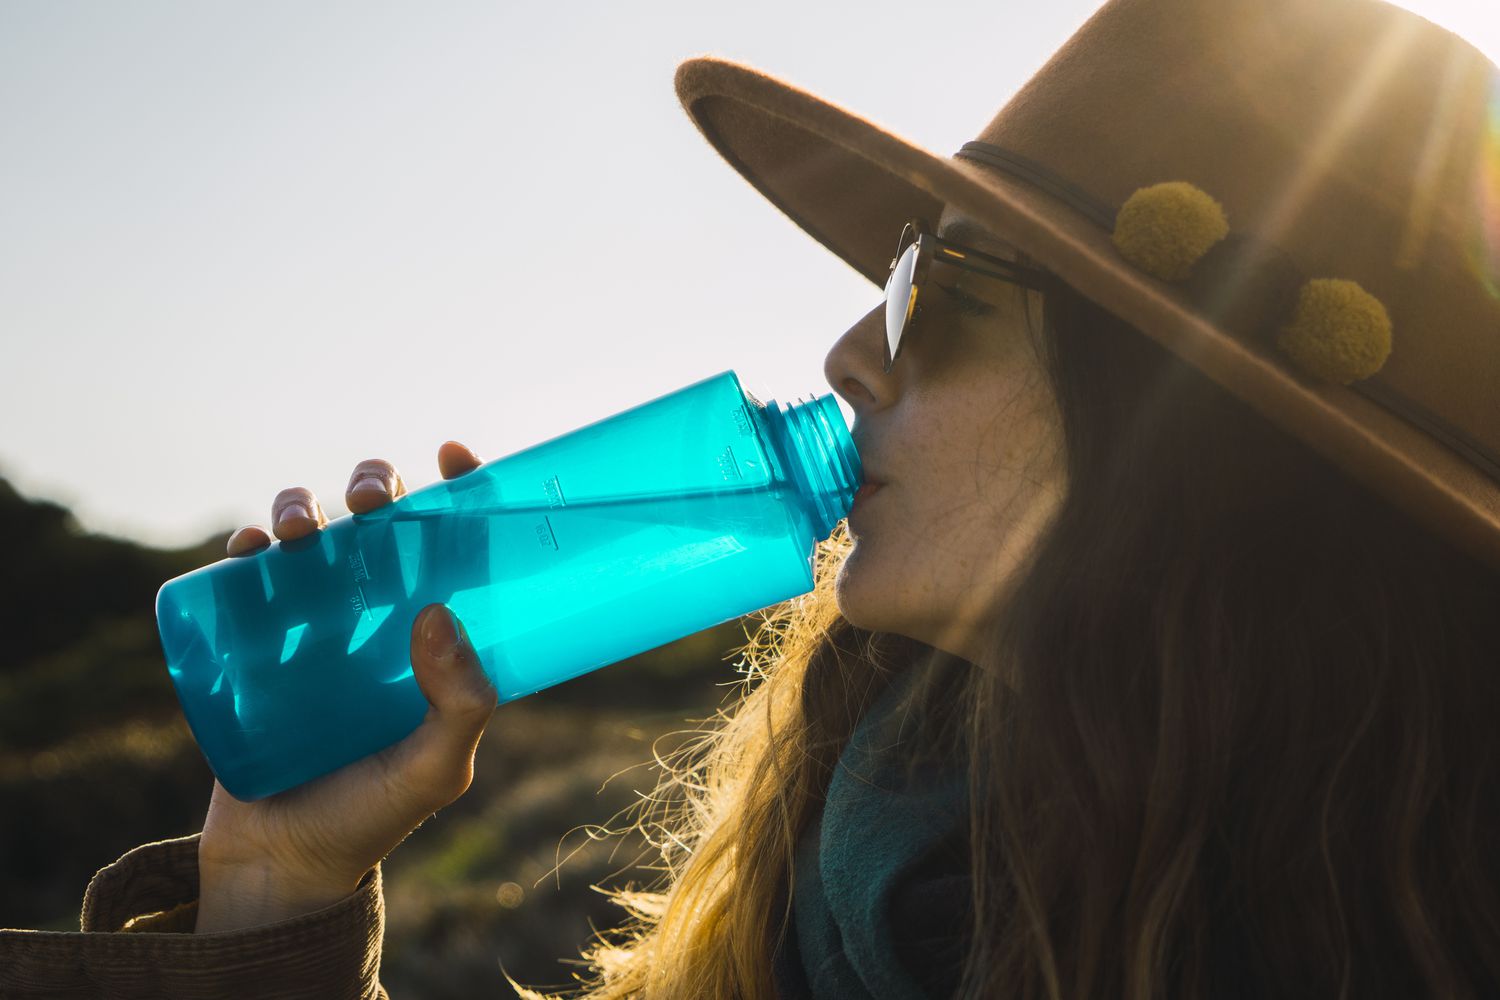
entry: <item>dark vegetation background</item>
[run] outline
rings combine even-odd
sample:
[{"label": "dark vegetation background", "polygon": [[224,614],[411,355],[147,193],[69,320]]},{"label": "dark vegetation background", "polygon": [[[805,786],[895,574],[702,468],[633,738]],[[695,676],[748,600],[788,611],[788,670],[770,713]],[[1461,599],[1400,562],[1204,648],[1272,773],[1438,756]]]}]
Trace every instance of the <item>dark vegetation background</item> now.
[{"label": "dark vegetation background", "polygon": [[[652,873],[631,867],[643,850],[639,838],[591,838],[589,832],[657,783],[651,744],[669,750],[735,690],[734,650],[754,625],[748,615],[498,708],[480,746],[474,783],[466,795],[421,826],[384,863],[388,919],[382,979],[395,996],[433,998],[512,997],[501,968],[525,985],[558,986],[571,982],[580,948],[596,929],[618,924],[620,913],[594,885],[645,881]],[[154,594],[165,580],[223,557],[228,530],[188,549],[160,550],[82,532],[65,507],[22,497],[0,478],[0,537],[8,562],[0,584],[0,621],[6,641],[0,667],[0,926],[77,931],[83,891],[93,873],[140,843],[197,832],[207,809],[213,777],[185,724],[166,670],[154,620]]]}]

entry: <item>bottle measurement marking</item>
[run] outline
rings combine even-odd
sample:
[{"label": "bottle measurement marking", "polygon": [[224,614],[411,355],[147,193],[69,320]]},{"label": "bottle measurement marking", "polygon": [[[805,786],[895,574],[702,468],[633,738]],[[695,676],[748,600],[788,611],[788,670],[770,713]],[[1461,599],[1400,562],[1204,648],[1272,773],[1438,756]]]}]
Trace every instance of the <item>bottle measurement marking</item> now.
[{"label": "bottle measurement marking", "polygon": [[371,619],[368,600],[362,584],[370,578],[361,553],[356,552],[348,555],[348,563],[351,569],[356,593],[350,597],[351,609],[357,613],[362,613],[366,619]]},{"label": "bottle measurement marking", "polygon": [[533,526],[540,547],[549,548],[555,551],[558,549],[555,533],[550,523],[550,518],[544,515],[544,521]]},{"label": "bottle measurement marking", "polygon": [[[554,475],[542,483],[549,510],[555,510],[566,506],[567,502],[560,483],[560,476]],[[544,521],[534,525],[534,530],[539,546],[557,551],[558,547],[555,532],[550,523],[550,518],[544,515]]]},{"label": "bottle measurement marking", "polygon": [[736,460],[731,446],[727,446],[718,456],[718,464],[720,473],[723,480],[728,481],[741,479],[743,475]]}]

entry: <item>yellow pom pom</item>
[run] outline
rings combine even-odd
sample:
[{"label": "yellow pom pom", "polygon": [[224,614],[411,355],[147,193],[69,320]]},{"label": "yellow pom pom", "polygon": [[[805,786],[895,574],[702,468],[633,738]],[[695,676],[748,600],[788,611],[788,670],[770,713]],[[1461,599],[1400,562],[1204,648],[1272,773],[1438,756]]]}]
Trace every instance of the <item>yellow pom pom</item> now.
[{"label": "yellow pom pom", "polygon": [[1372,375],[1382,367],[1392,348],[1392,324],[1383,304],[1354,281],[1338,279],[1312,279],[1302,286],[1292,321],[1278,334],[1277,343],[1302,369],[1315,376],[1343,385]]},{"label": "yellow pom pom", "polygon": [[1122,256],[1137,267],[1161,279],[1175,281],[1187,278],[1194,264],[1228,233],[1228,222],[1222,206],[1204,191],[1185,181],[1172,181],[1141,188],[1132,194],[1117,214],[1113,240]]}]

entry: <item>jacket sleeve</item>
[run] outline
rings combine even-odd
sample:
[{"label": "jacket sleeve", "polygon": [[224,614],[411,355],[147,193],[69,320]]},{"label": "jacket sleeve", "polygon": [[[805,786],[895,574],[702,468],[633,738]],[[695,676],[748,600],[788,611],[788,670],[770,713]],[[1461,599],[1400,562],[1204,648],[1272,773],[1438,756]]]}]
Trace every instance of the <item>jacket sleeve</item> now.
[{"label": "jacket sleeve", "polygon": [[160,998],[178,1000],[225,997],[327,998],[331,1000],[389,1000],[378,979],[384,924],[380,867],[371,868],[351,895],[320,910],[270,924],[235,931],[196,935],[199,834],[140,845],[97,873],[86,887],[79,932],[0,930],[0,996],[8,1000],[122,998]]}]

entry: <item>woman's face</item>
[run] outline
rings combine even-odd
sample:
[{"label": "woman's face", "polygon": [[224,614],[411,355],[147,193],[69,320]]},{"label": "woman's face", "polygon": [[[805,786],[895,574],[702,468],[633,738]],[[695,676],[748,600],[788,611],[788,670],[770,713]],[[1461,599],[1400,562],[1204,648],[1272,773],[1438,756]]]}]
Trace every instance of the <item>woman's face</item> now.
[{"label": "woman's face", "polygon": [[[1063,497],[1065,473],[1061,428],[1055,402],[1027,328],[1027,309],[1040,327],[1041,293],[983,275],[936,262],[930,270],[915,331],[909,330],[890,374],[883,373],[884,304],[877,305],[835,342],[825,361],[825,378],[855,412],[853,433],[868,479],[884,485],[857,503],[847,522],[854,544],[836,579],[836,596],[841,613],[858,628],[902,634],[972,661],[979,655],[979,632],[1031,544],[1038,538]],[[952,241],[1009,260],[1017,255],[1007,244],[982,233]],[[962,315],[960,303],[939,286],[956,287],[990,310],[984,315]],[[944,238],[961,214],[947,208],[936,230]]]}]

